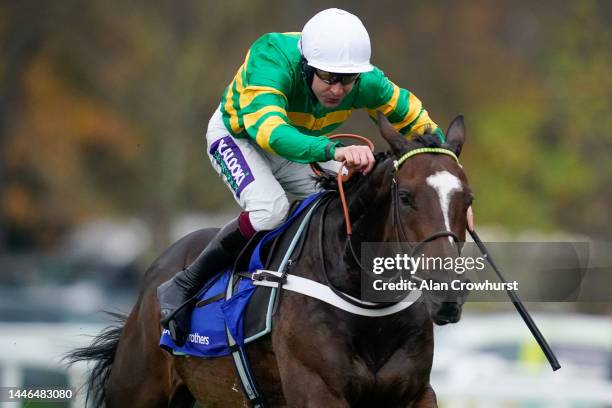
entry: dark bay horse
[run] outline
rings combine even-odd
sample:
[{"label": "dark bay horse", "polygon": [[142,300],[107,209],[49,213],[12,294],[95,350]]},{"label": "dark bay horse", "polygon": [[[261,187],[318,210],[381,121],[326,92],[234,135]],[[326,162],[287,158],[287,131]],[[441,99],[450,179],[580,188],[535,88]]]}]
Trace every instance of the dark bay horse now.
[{"label": "dark bay horse", "polygon": [[[423,296],[410,307],[396,314],[376,318],[354,315],[304,295],[283,291],[270,335],[247,346],[253,370],[269,407],[437,407],[436,397],[429,383],[433,357],[433,323],[442,324],[459,322],[465,293]],[[97,406],[116,407],[192,407],[196,400],[203,407],[247,407],[230,357],[210,359],[172,356],[159,347],[160,327],[156,288],[195,258],[214,234],[215,230],[200,230],[181,239],[160,256],[146,272],[138,300],[128,317],[99,335],[91,346],[73,351],[68,357],[71,361],[90,360],[97,361],[89,379],[88,394]],[[471,194],[465,173],[452,155],[425,153],[412,156],[397,169],[393,162],[405,154],[424,147],[444,148],[458,155],[465,141],[463,117],[456,118],[448,129],[446,143],[442,144],[437,135],[424,135],[407,142],[384,118],[379,116],[381,134],[391,147],[391,152],[378,155],[375,169],[366,177],[357,174],[347,185],[348,208],[353,225],[353,247],[358,248],[360,242],[396,242],[399,235],[404,242],[428,243],[422,247],[427,255],[458,257],[459,243],[465,241],[466,211],[471,203]],[[349,295],[360,297],[360,269],[348,245],[340,200],[334,198],[328,205],[317,210],[309,227],[299,260],[294,265],[290,273],[320,282],[326,282],[321,270],[326,269],[330,284]],[[450,274],[434,271],[420,278],[440,282],[449,282]]]}]

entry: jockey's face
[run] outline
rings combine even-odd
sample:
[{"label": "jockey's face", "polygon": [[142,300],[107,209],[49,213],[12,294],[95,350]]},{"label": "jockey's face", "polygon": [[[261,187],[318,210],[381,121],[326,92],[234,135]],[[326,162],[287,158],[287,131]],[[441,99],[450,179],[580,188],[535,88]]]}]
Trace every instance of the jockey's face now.
[{"label": "jockey's face", "polygon": [[344,86],[340,81],[333,84],[328,84],[316,75],[313,75],[312,88],[313,92],[320,103],[327,108],[334,108],[338,106],[346,95],[351,91],[355,82],[351,82],[345,85]]}]

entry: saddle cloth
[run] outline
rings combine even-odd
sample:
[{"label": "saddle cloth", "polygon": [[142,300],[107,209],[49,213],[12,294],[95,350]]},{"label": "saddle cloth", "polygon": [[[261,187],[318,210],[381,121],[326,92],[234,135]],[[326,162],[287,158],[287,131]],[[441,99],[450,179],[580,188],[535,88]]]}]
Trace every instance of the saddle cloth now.
[{"label": "saddle cloth", "polygon": [[[305,230],[301,225],[309,221],[309,215],[327,192],[318,192],[303,200],[282,225],[264,235],[259,242],[253,239],[240,256],[235,268],[229,268],[217,275],[205,285],[198,298],[198,302],[192,314],[191,329],[188,339],[181,348],[175,345],[166,329],[162,331],[160,346],[173,354],[203,357],[217,357],[229,355],[232,351],[228,343],[228,331],[238,346],[242,346],[271,332],[271,321],[278,292],[276,288],[257,286],[253,284],[251,279],[236,272],[242,270],[250,273],[265,267],[282,269],[290,255],[287,250],[290,241],[296,239],[296,232]],[[264,248],[276,239],[267,265],[263,265]],[[242,269],[240,264],[245,255],[249,265]],[[252,253],[248,249],[257,244]]]}]

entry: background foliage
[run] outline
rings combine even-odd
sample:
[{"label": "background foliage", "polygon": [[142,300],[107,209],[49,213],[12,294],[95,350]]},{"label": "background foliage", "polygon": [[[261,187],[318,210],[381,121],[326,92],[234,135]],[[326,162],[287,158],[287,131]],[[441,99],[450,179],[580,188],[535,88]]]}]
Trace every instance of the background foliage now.
[{"label": "background foliage", "polygon": [[[478,224],[499,224],[517,231],[524,228],[576,232],[606,239],[612,235],[612,225],[606,220],[612,199],[612,23],[611,1],[489,1],[325,2],[230,0],[222,2],[188,1],[63,1],[0,1],[0,251],[50,247],[76,223],[102,216],[125,217],[135,214],[150,223],[158,249],[167,244],[169,223],[178,212],[221,209],[233,200],[208,163],[203,146],[204,130],[223,90],[243,60],[247,47],[260,35],[269,31],[299,31],[308,18],[321,9],[333,6],[344,8],[360,16],[369,30],[373,46],[373,61],[394,81],[418,94],[443,129],[457,113],[465,114],[469,138],[462,158],[476,194],[475,210]],[[364,115],[356,115],[342,129],[375,137],[376,131]]]}]

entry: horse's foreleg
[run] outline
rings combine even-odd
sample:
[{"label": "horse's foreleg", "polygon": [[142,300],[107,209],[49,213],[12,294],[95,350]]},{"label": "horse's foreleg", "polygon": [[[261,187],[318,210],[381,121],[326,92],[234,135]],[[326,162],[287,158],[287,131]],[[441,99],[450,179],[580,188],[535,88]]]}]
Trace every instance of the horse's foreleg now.
[{"label": "horse's foreleg", "polygon": [[430,384],[428,384],[418,400],[410,407],[417,408],[438,408],[436,395],[433,389]]}]

